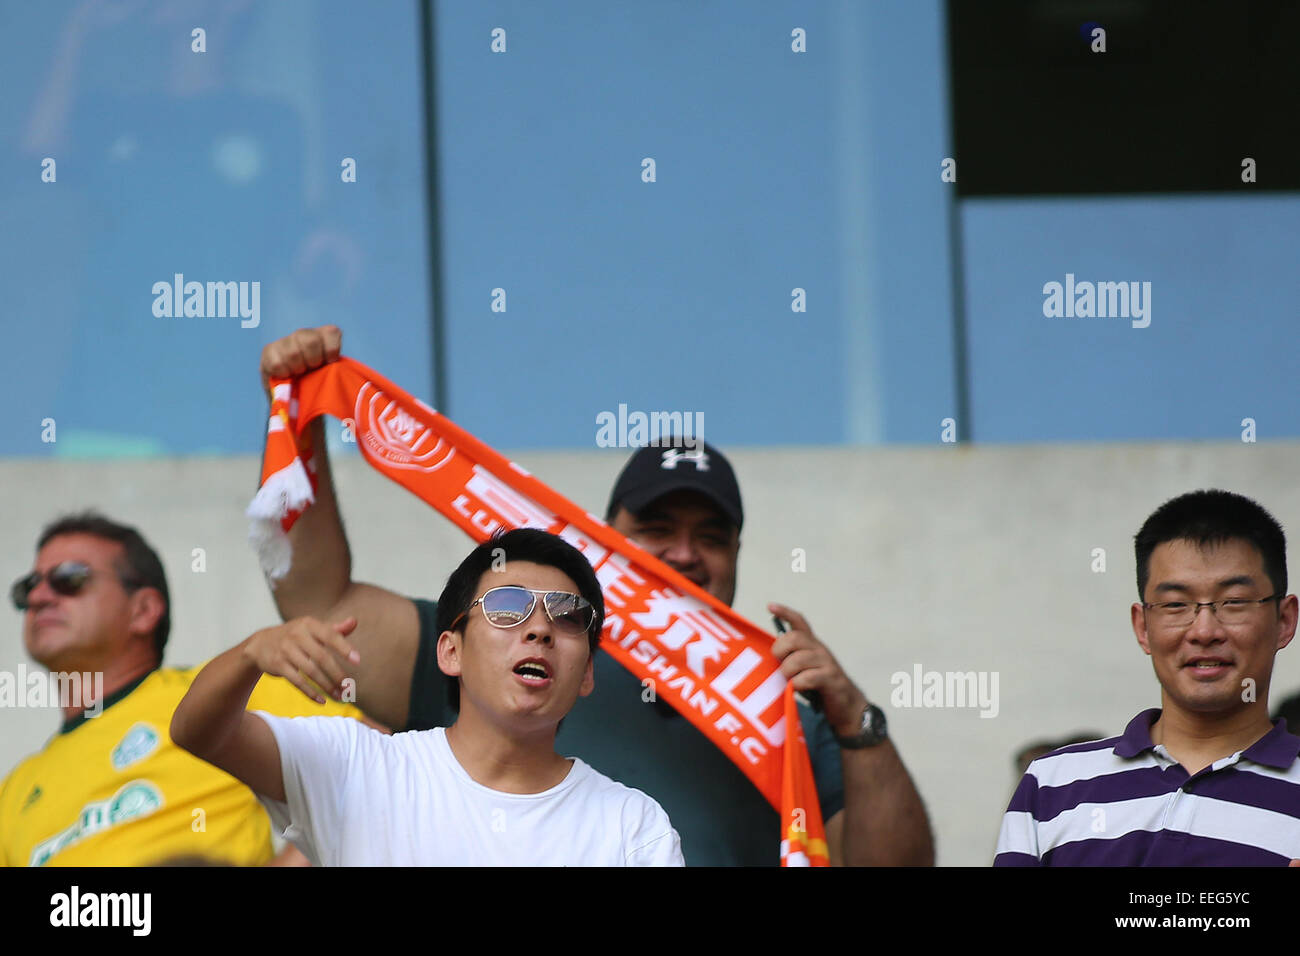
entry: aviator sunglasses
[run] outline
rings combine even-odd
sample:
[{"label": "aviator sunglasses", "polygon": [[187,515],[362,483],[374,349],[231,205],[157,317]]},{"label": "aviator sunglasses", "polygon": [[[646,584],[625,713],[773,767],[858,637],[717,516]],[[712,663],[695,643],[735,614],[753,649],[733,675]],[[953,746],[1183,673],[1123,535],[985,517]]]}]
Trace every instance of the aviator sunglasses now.
[{"label": "aviator sunglasses", "polygon": [[65,561],[55,566],[47,572],[34,571],[14,582],[10,594],[14,607],[23,612],[29,607],[28,600],[31,592],[38,586],[42,579],[46,579],[53,590],[60,595],[69,596],[77,594],[89,581],[93,574],[92,569],[85,563],[74,561]]},{"label": "aviator sunglasses", "polygon": [[543,605],[549,618],[560,631],[574,635],[587,632],[593,624],[594,609],[591,603],[579,595],[568,592],[534,590],[518,586],[501,586],[490,589],[457,617],[450,627],[453,631],[475,605],[482,605],[484,615],[488,622],[498,628],[514,627],[527,620],[535,608],[538,594],[543,596]]}]

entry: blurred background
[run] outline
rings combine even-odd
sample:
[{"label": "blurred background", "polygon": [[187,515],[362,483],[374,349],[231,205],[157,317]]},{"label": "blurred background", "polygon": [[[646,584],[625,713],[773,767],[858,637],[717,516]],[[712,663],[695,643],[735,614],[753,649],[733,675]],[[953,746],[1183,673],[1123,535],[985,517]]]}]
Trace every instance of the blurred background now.
[{"label": "blurred background", "polygon": [[[299,327],[337,323],[345,349],[597,513],[628,450],[597,447],[597,416],[626,409],[702,414],[705,436],[732,456],[747,504],[736,609],[762,624],[767,600],[799,607],[872,699],[886,704],[893,674],[922,669],[999,673],[999,711],[886,707],[894,735],[932,813],[941,865],[988,864],[1022,744],[1093,728],[1112,735],[1160,693],[1128,626],[1134,531],[1165,498],[1196,487],[1223,486],[1255,497],[1300,535],[1300,409],[1291,372],[1300,298],[1299,6],[1281,3],[856,0],[437,2],[56,0],[0,4],[0,273],[9,297],[0,362],[7,413],[0,434],[4,582],[27,572],[38,530],[59,513],[91,505],[140,528],[169,568],[175,609],[168,664],[197,663],[275,618],[240,518],[256,484],[266,405],[256,374],[261,347]],[[358,575],[411,594],[434,595],[470,543],[426,507],[373,473],[330,429]],[[259,283],[255,316],[159,316],[154,285],[181,281]],[[1047,284],[1137,282],[1146,316],[1049,316]],[[22,709],[0,712],[0,773],[43,744],[59,715]],[[1279,654],[1273,698],[1300,689],[1295,649]],[[19,614],[12,612],[0,670],[22,663]]]}]

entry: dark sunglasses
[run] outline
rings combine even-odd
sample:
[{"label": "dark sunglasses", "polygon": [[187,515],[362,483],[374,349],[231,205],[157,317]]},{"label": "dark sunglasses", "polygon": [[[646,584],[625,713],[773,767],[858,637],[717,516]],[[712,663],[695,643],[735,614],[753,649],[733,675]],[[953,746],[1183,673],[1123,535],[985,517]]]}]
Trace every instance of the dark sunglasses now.
[{"label": "dark sunglasses", "polygon": [[453,631],[475,605],[482,605],[485,619],[496,628],[516,627],[530,617],[536,605],[537,595],[543,595],[543,605],[550,620],[563,632],[575,635],[589,631],[594,621],[594,608],[589,601],[579,595],[563,591],[537,591],[519,586],[501,586],[489,590],[456,618],[448,629]]},{"label": "dark sunglasses", "polygon": [[56,593],[66,596],[71,596],[80,592],[94,575],[92,569],[83,562],[67,561],[61,563],[44,573],[35,571],[15,581],[11,589],[11,598],[17,610],[24,611],[29,607],[28,600],[31,592],[45,579]]}]

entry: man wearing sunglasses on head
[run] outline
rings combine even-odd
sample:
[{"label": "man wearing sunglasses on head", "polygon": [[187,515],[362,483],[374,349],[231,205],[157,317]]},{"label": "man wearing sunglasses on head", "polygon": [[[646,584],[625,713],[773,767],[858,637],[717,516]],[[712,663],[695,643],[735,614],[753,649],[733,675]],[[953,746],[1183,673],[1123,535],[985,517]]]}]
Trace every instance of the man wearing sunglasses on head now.
[{"label": "man wearing sunglasses on head", "polygon": [[[135,530],[92,513],[62,517],[40,534],[33,571],[13,584],[10,598],[21,613],[26,653],[50,672],[49,704],[61,706],[64,718],[58,732],[39,753],[27,758],[0,784],[0,865],[146,865],[171,856],[198,855],[248,865],[267,863],[274,856],[269,819],[248,788],[176,747],[166,733],[171,714],[198,670],[161,667],[171,623],[168,584],[158,555]],[[361,715],[354,706],[315,706],[285,681],[267,679],[256,688],[256,703],[280,714],[328,713]],[[275,862],[301,862],[291,848]]]},{"label": "man wearing sunglasses on head", "polygon": [[[600,692],[575,711],[561,730],[559,744],[622,782],[645,791],[665,808],[681,836],[685,858],[693,865],[776,865],[773,835],[781,829],[779,815],[733,763],[686,719],[661,700],[647,700],[641,682],[606,653],[597,651],[594,672]],[[798,690],[815,694],[823,711],[799,705],[824,819],[831,864],[931,865],[935,856],[927,815],[914,785],[886,731],[883,712],[871,705],[798,612],[775,603],[768,609],[793,626],[772,645],[784,673]],[[454,720],[454,704],[437,673],[438,606],[351,579],[351,556],[334,491],[322,418],[310,425],[318,479],[316,503],[299,518],[289,533],[294,555],[293,568],[271,591],[282,617],[354,618],[359,622],[350,640],[362,653],[361,663],[350,666],[362,708],[395,727],[421,730]],[[610,525],[729,606],[734,601],[742,510],[738,484],[727,460],[710,444],[694,448],[643,448],[633,456],[616,482],[606,515]],[[303,373],[338,358],[342,346],[339,328],[302,329],[265,347],[260,361],[263,380]]]},{"label": "man wearing sunglasses on head", "polygon": [[245,710],[250,691],[262,673],[282,675],[320,701],[320,689],[337,696],[347,677],[347,665],[362,659],[347,638],[357,624],[353,618],[327,623],[307,617],[260,631],[206,666],[175,713],[171,732],[179,744],[250,785],[289,838],[315,863],[326,865],[393,865],[658,866],[683,864],[679,840],[662,808],[646,795],[615,782],[576,758],[565,758],[555,751],[556,728],[578,699],[592,692],[594,656],[605,608],[596,576],[583,554],[558,537],[533,528],[500,533],[474,549],[450,577],[438,603],[437,663],[458,700],[459,716],[449,727],[388,736],[343,718],[281,718]]},{"label": "man wearing sunglasses on head", "polygon": [[1300,741],[1281,720],[1269,720],[1268,699],[1275,655],[1294,638],[1299,611],[1296,595],[1287,593],[1285,538],[1280,524],[1256,502],[1228,491],[1195,491],[1166,502],[1149,517],[1134,539],[1139,601],[1131,605],[1131,622],[1138,644],[1151,660],[1161,691],[1161,706],[1138,713],[1120,736],[1063,747],[1031,762],[1004,816],[995,861],[999,866],[1244,866],[1293,865],[1300,854]]}]

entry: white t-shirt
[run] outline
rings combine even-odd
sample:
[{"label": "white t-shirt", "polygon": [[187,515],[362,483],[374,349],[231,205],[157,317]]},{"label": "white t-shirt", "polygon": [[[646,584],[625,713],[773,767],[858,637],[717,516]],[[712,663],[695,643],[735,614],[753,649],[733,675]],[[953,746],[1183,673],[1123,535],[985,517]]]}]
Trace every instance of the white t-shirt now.
[{"label": "white t-shirt", "polygon": [[619,784],[574,757],[568,774],[558,785],[538,794],[515,794],[493,790],[474,781],[455,758],[442,728],[387,735],[348,717],[278,717],[256,710],[271,729],[279,747],[286,799],[283,803],[258,794],[276,827],[316,865],[335,866],[683,866],[679,837],[662,808],[646,794]]}]

